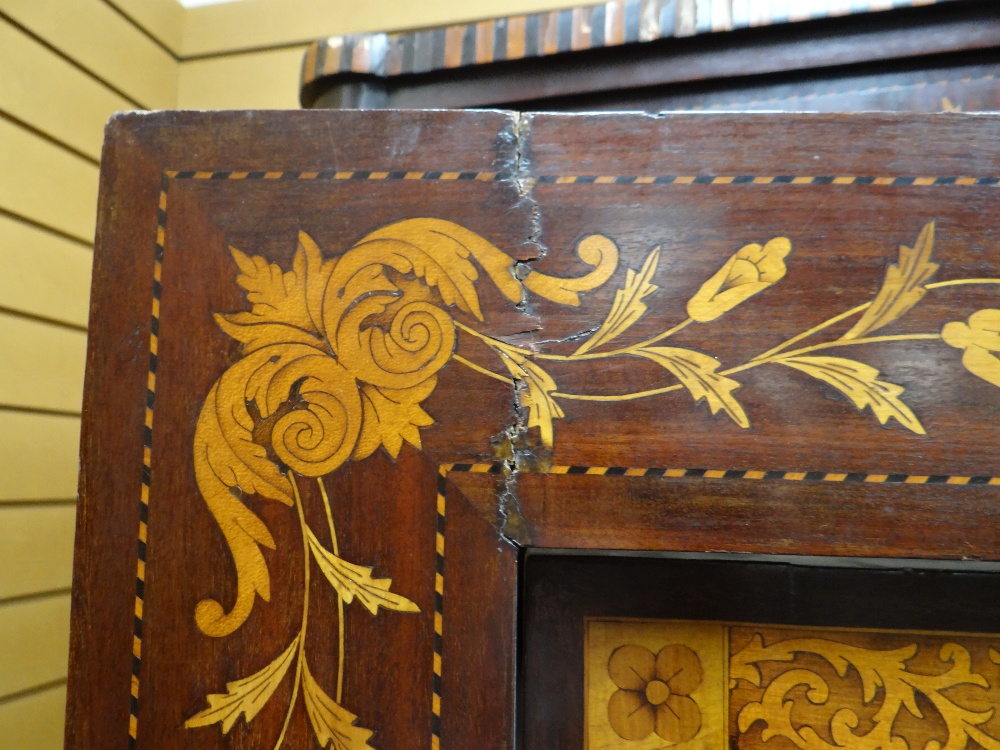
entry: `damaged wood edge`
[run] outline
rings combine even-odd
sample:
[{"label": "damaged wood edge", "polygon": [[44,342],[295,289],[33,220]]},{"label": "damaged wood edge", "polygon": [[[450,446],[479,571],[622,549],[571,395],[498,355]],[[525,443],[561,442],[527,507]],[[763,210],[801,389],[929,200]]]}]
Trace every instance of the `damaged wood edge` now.
[{"label": "damaged wood edge", "polygon": [[[518,549],[530,545],[530,535],[527,523],[521,514],[520,503],[517,493],[518,471],[548,461],[538,449],[543,447],[529,445],[530,440],[527,423],[527,410],[522,404],[522,393],[527,386],[517,378],[511,377],[511,423],[491,441],[494,449],[494,458],[501,462],[501,473],[497,483],[496,504],[496,524],[500,538]],[[529,151],[533,114],[518,111],[513,117],[511,135],[514,152],[512,179],[520,202],[527,202],[530,206],[528,235],[524,242],[536,251],[531,259],[516,261],[513,270],[516,279],[521,283],[530,273],[530,264],[548,255],[548,249],[541,241],[542,227],[540,206],[532,194],[538,177],[532,173]],[[532,319],[536,330],[541,330],[541,323],[528,294],[524,294],[517,308]]]}]

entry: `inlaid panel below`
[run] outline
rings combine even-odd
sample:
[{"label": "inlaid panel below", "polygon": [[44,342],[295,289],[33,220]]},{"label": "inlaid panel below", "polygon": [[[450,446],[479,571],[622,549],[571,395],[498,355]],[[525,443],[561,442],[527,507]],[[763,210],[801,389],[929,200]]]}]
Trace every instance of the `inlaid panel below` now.
[{"label": "inlaid panel below", "polygon": [[1000,748],[1000,719],[996,715],[1000,699],[1000,635],[834,629],[669,620],[587,619],[585,646],[585,737],[588,750],[651,750],[676,746],[680,750],[834,750],[841,747],[862,750],[960,750],[967,747]]}]

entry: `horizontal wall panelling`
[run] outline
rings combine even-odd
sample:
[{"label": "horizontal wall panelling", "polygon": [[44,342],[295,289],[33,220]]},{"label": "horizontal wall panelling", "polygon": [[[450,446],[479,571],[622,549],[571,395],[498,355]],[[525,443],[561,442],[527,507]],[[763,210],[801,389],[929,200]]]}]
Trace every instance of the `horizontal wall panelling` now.
[{"label": "horizontal wall panelling", "polygon": [[71,504],[0,505],[0,601],[37,593],[68,589],[71,583],[73,542],[75,529],[75,506]]},{"label": "horizontal wall panelling", "polygon": [[181,47],[181,38],[185,9],[175,0],[103,0],[119,11],[133,23],[169,50],[173,56],[179,55]]},{"label": "horizontal wall panelling", "polygon": [[86,350],[86,334],[81,331],[0,313],[0,407],[14,407],[79,414],[81,408]]},{"label": "horizontal wall panelling", "polygon": [[80,421],[78,417],[20,412],[0,409],[0,501],[32,501],[63,500],[76,497],[79,448]]},{"label": "horizontal wall panelling", "polygon": [[0,268],[4,269],[0,277],[0,310],[11,311],[81,329],[87,326],[92,256],[92,251],[82,242],[71,240],[16,219],[0,215]]},{"label": "horizontal wall panelling", "polygon": [[0,14],[18,24],[79,65],[127,96],[143,108],[170,108],[176,103],[176,59],[114,8],[100,0],[4,0]]},{"label": "horizontal wall panelling", "polygon": [[178,107],[186,109],[277,109],[298,108],[298,83],[305,46],[288,49],[231,55],[181,63],[178,90]]},{"label": "horizontal wall panelling", "polygon": [[97,198],[98,168],[74,154],[8,121],[0,119],[0,170],[4,176],[0,183],[0,206],[8,211],[61,231],[87,242],[93,242]]},{"label": "horizontal wall panelling", "polygon": [[93,159],[99,159],[105,123],[112,112],[134,108],[130,102],[117,94],[8,22],[0,20],[0,44],[5,62],[0,68],[0,110]]},{"label": "horizontal wall panelling", "polygon": [[53,596],[43,596],[28,600],[20,600],[0,605],[0,663],[5,666],[0,672],[0,698],[25,691],[66,678],[69,642],[69,622],[70,594],[63,593]]},{"label": "horizontal wall panelling", "polygon": [[21,750],[52,750],[62,747],[63,737],[63,726],[59,718],[63,715],[66,698],[66,689],[63,683],[49,688],[7,701],[0,701],[0,735],[9,746]]}]

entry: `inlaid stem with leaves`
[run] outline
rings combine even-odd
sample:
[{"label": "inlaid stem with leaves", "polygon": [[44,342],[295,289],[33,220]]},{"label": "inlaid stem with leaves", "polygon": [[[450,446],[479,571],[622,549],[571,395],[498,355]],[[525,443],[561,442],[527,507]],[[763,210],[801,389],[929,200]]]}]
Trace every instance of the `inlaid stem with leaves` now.
[{"label": "inlaid stem with leaves", "polygon": [[[1000,361],[992,353],[1000,350],[1000,327],[993,322],[1000,312],[985,310],[971,316],[968,323],[950,323],[940,332],[868,335],[900,318],[921,299],[928,290],[964,285],[1000,285],[999,278],[973,278],[927,283],[939,267],[930,261],[934,240],[934,222],[924,226],[913,248],[901,246],[898,264],[889,265],[883,285],[873,300],[856,306],[794,336],[743,363],[720,371],[720,362],[706,353],[686,348],[653,346],[696,323],[708,323],[782,279],[788,271],[784,260],[791,252],[791,240],[780,237],[762,245],[748,245],[740,249],[688,302],[688,318],[657,335],[634,344],[602,350],[648,312],[645,301],[658,290],[652,282],[660,256],[660,247],[652,250],[638,272],[629,269],[623,287],[619,289],[603,324],[571,354],[564,355],[512,346],[463,325],[459,329],[492,347],[525,392],[522,402],[529,410],[529,427],[538,426],[546,445],[554,439],[550,420],[565,416],[559,401],[617,402],[656,396],[687,389],[697,402],[705,399],[713,414],[723,410],[739,427],[750,428],[750,419],[733,393],[742,385],[729,376],[764,365],[781,365],[797,370],[840,390],[860,411],[869,407],[883,425],[893,418],[915,434],[926,434],[922,423],[902,399],[903,387],[879,379],[880,371],[859,361],[838,356],[814,356],[815,352],[836,348],[907,341],[942,341],[966,351],[962,361],[970,372],[1000,387]],[[536,363],[542,360],[564,362],[618,358],[625,356],[641,357],[660,365],[677,381],[669,385],[621,394],[568,392],[559,390],[553,377]],[[834,340],[793,348],[797,344],[859,314],[860,318],[850,329]],[[503,379],[501,375],[463,358],[461,362],[488,376]]]}]

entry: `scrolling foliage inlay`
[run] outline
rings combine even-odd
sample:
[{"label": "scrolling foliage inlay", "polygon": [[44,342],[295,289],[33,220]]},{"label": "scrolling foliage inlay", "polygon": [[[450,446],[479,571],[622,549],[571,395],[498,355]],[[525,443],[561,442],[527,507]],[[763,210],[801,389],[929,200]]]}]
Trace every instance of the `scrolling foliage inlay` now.
[{"label": "scrolling foliage inlay", "polygon": [[[780,365],[800,371],[839,390],[861,411],[869,407],[883,426],[892,418],[916,434],[926,430],[902,397],[903,387],[883,380],[878,370],[858,360],[815,353],[828,349],[903,340],[938,340],[964,351],[962,363],[973,374],[1000,387],[1000,310],[980,310],[963,322],[948,322],[941,332],[871,335],[911,310],[930,289],[967,284],[1000,284],[1000,279],[965,279],[928,283],[939,267],[932,260],[934,222],[923,227],[912,249],[904,245],[874,299],[839,314],[738,365],[720,371],[721,362],[705,352],[660,343],[692,325],[709,324],[785,278],[793,242],[784,236],[740,248],[688,299],[686,319],[645,340],[616,348],[608,347],[646,314],[661,251],[653,248],[639,269],[630,269],[601,325],[572,352],[567,354],[517,347],[481,332],[453,316],[455,307],[468,320],[484,321],[477,290],[478,266],[512,304],[521,304],[527,291],[563,305],[579,305],[580,294],[601,287],[617,269],[619,252],[613,240],[599,234],[583,238],[575,249],[591,270],[579,278],[560,279],[532,270],[519,281],[513,258],[476,233],[446,220],[419,218],[397,222],[369,234],[338,257],[326,257],[308,234],[301,232],[290,270],[230,248],[251,310],[215,315],[221,330],[242,344],[242,357],[220,376],[205,399],[193,440],[196,482],[232,553],[237,575],[236,599],[230,609],[212,598],[201,601],[194,612],[198,628],[211,637],[229,636],[247,620],[257,598],[270,601],[271,581],[262,548],[275,549],[275,540],[262,520],[242,502],[248,494],[294,507],[301,529],[306,593],[312,561],[333,587],[339,604],[339,667],[333,698],[309,671],[305,649],[309,602],[304,592],[300,632],[275,660],[256,674],[227,683],[227,693],[208,695],[208,708],[187,719],[188,728],[219,723],[227,733],[241,714],[251,722],[295,664],[293,691],[277,748],[282,743],[300,691],[316,737],[323,747],[368,748],[371,731],[356,725],[357,717],[343,707],[344,606],[357,602],[370,611],[418,612],[418,606],[367,567],[339,557],[334,510],[322,479],[348,461],[363,459],[381,447],[395,458],[405,441],[420,449],[420,430],[435,421],[420,405],[435,389],[438,372],[451,360],[518,388],[530,428],[537,428],[544,445],[554,445],[554,421],[564,416],[563,403],[574,400],[618,402],[683,390],[746,429],[752,422],[734,393],[742,384],[731,376],[762,365]],[[635,356],[658,364],[670,378],[664,387],[622,394],[564,392],[543,362],[568,363]],[[306,478],[318,481],[332,542],[328,549],[307,523],[297,482]],[[507,370],[507,375],[454,353],[459,332],[484,342]],[[802,346],[798,343],[857,315],[855,325],[834,340]]]},{"label": "scrolling foliage inlay", "polygon": [[[242,344],[242,357],[219,378],[206,397],[193,439],[196,481],[231,550],[237,573],[237,600],[229,610],[216,600],[201,600],[195,611],[196,624],[207,636],[228,636],[246,621],[257,597],[270,601],[271,581],[261,548],[275,549],[275,540],[261,519],[242,502],[243,495],[254,494],[295,508],[302,532],[305,583],[300,631],[276,659],[256,674],[227,683],[227,693],[208,695],[209,707],[186,720],[189,729],[218,723],[228,733],[241,713],[249,723],[269,700],[294,663],[294,682],[286,719],[275,747],[281,746],[301,689],[309,721],[321,746],[354,750],[368,747],[372,731],[356,725],[357,717],[343,707],[344,606],[357,601],[374,615],[381,609],[405,613],[420,611],[411,600],[391,590],[391,579],[373,577],[373,569],[339,557],[333,507],[322,478],[349,460],[363,459],[382,446],[395,458],[405,440],[420,449],[419,428],[434,423],[420,404],[434,389],[438,372],[453,356],[457,328],[448,308],[454,307],[480,321],[484,319],[475,285],[478,274],[473,258],[512,303],[521,303],[524,289],[513,273],[514,260],[483,238],[456,224],[430,218],[398,222],[369,234],[339,258],[324,258],[316,243],[303,232],[290,270],[231,248],[251,310],[214,316],[221,329]],[[310,671],[305,650],[311,562],[315,563],[336,592],[340,614],[339,663],[335,698],[325,691]],[[558,279],[533,272],[524,283],[531,291],[558,302],[576,305],[579,293],[601,285],[617,268],[618,250],[609,239],[594,235],[580,243],[580,255],[594,270],[579,279]],[[301,477],[318,481],[333,544],[329,550],[307,524],[297,483]]]}]

